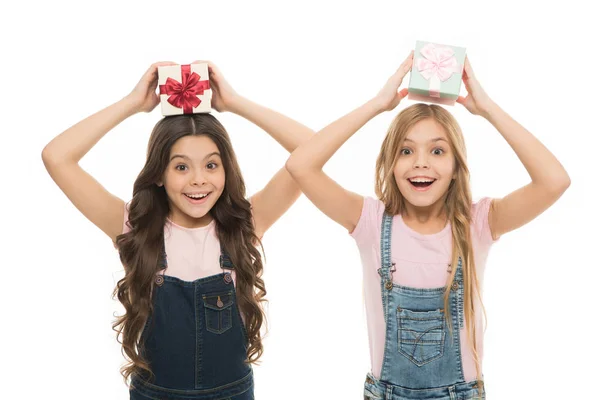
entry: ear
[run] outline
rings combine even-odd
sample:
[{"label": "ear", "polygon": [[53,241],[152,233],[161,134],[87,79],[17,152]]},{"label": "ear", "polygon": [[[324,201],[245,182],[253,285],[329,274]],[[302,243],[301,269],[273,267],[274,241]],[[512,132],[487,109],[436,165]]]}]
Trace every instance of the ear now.
[{"label": "ear", "polygon": [[163,186],[163,182],[161,181],[160,181],[155,184],[159,187],[162,187]]}]

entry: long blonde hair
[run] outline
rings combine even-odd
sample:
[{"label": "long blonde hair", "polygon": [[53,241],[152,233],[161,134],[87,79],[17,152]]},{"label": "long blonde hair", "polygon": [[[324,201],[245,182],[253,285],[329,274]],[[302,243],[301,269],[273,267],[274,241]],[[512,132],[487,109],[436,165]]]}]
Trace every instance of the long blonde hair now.
[{"label": "long blonde hair", "polygon": [[386,212],[392,215],[402,214],[406,211],[405,200],[397,185],[394,174],[394,168],[400,153],[400,147],[413,126],[420,121],[431,118],[443,127],[448,136],[455,160],[455,178],[449,186],[445,203],[446,212],[452,228],[452,266],[444,296],[444,308],[446,317],[450,327],[449,300],[451,285],[456,273],[459,256],[462,260],[464,280],[464,311],[468,342],[474,355],[476,367],[479,393],[483,390],[476,342],[475,317],[476,313],[475,300],[476,295],[485,316],[475,265],[470,231],[472,198],[470,187],[470,175],[466,161],[466,148],[462,132],[455,118],[446,110],[440,106],[417,103],[401,111],[391,123],[377,159],[375,179],[375,190],[378,198],[384,203]]}]

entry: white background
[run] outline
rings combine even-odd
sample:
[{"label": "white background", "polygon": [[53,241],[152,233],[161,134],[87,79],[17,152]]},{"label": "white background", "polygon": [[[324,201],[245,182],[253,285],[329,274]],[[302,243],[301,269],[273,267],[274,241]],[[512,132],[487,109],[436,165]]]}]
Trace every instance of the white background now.
[{"label": "white background", "polygon": [[[40,157],[44,145],[71,125],[127,95],[150,64],[163,59],[185,64],[197,59],[212,59],[238,92],[318,130],[373,97],[419,39],[464,47],[483,87],[499,105],[540,139],[561,161],[572,178],[572,186],[556,204],[530,224],[503,237],[492,249],[487,264],[484,299],[490,321],[485,338],[484,374],[489,399],[591,398],[597,383],[599,354],[598,345],[598,214],[597,210],[599,137],[598,120],[599,65],[597,16],[584,1],[571,1],[559,7],[546,2],[538,8],[522,2],[375,2],[313,3],[309,1],[275,3],[98,1],[69,3],[58,1],[15,3],[2,10],[0,62],[2,126],[0,135],[1,193],[3,220],[1,295],[1,399],[128,399],[128,391],[117,371],[124,360],[110,324],[122,306],[110,295],[123,270],[110,240],[75,209],[46,173]],[[255,367],[256,399],[361,399],[365,373],[370,369],[358,250],[348,234],[303,198],[265,235],[269,328],[262,365]],[[461,125],[466,138],[474,199],[503,196],[529,182],[528,174],[508,144],[488,122],[457,105],[449,108]],[[80,163],[110,191],[128,202],[134,181],[143,164],[150,129],[161,118],[159,106],[152,113],[135,115],[110,132]],[[372,196],[375,158],[390,120],[411,101],[404,101],[396,110],[376,117],[350,139],[325,167],[326,172],[349,190]],[[236,114],[217,115],[231,134],[250,194],[260,189],[285,162],[289,154],[265,133]]]}]

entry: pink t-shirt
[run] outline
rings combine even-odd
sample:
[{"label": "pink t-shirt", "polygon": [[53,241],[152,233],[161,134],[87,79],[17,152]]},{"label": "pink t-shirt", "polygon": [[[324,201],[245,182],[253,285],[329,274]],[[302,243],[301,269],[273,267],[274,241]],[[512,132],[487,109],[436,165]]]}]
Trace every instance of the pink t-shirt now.
[{"label": "pink t-shirt", "polygon": [[[167,257],[167,268],[163,274],[176,277],[185,281],[190,281],[222,273],[223,271],[220,266],[219,262],[220,252],[220,243],[215,230],[215,224],[214,220],[204,227],[196,228],[186,228],[178,225],[167,219],[164,229],[165,246]],[[128,220],[128,204],[126,204],[124,215],[123,233],[129,232],[129,228],[126,224]],[[226,270],[232,272],[233,281],[235,285],[235,272],[231,270]]]},{"label": "pink t-shirt", "polygon": [[[448,277],[448,265],[451,261],[452,231],[449,222],[441,232],[427,235],[420,234],[407,226],[400,215],[395,215],[392,224],[391,257],[396,266],[396,270],[393,274],[394,284],[417,288],[434,288],[446,286]],[[382,201],[369,197],[365,197],[362,212],[356,228],[351,234],[358,246],[363,267],[363,281],[372,373],[376,378],[380,377],[383,359],[385,342],[385,326],[380,283],[380,277],[377,271],[380,267],[380,240],[382,219],[385,207]],[[471,234],[476,268],[481,290],[483,286],[483,274],[490,246],[496,242],[492,238],[488,220],[491,198],[487,197],[473,204],[471,209],[472,215]],[[476,369],[472,351],[467,343],[466,329],[462,328],[460,334],[463,370],[467,382],[476,379]],[[481,307],[476,310],[476,342],[480,363],[483,357],[483,329]]]}]

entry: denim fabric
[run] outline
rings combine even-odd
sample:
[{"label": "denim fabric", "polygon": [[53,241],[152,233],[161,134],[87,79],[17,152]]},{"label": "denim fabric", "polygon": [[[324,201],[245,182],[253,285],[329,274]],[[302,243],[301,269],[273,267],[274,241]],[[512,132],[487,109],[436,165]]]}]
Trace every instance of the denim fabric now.
[{"label": "denim fabric", "polygon": [[423,399],[436,400],[470,400],[481,399],[485,400],[485,389],[482,396],[480,397],[476,388],[477,381],[458,383],[454,385],[443,387],[424,389],[410,389],[399,386],[388,384],[377,380],[370,374],[368,374],[364,386],[364,400],[419,400]]},{"label": "denim fabric", "polygon": [[[220,274],[186,282],[174,276],[162,275],[163,282],[154,286],[153,299],[154,311],[146,323],[142,333],[144,344],[141,350],[156,377],[151,382],[147,376],[133,376],[129,399],[178,400],[253,400],[253,377],[251,365],[247,364],[247,336],[237,304],[235,287],[228,271]],[[233,268],[226,254],[221,254],[221,264],[223,268]]]},{"label": "denim fabric", "polygon": [[154,385],[136,378],[133,382],[137,387],[130,391],[130,400],[254,400],[253,387],[253,377],[251,371],[246,377],[240,380],[221,387],[215,388],[208,390],[184,390],[170,389]]},{"label": "denim fabric", "polygon": [[252,370],[247,376],[240,380],[220,387],[207,390],[183,390],[171,389],[154,385],[136,378],[133,381],[136,386],[135,389],[130,390],[130,400],[254,400]]},{"label": "denim fabric", "polygon": [[386,339],[381,376],[379,381],[369,374],[366,379],[364,395],[365,399],[405,400],[412,399],[466,399],[477,398],[476,381],[465,382],[462,366],[459,330],[464,324],[463,300],[464,296],[462,261],[460,257],[451,290],[449,302],[451,327],[448,323],[444,309],[444,297],[445,287],[429,289],[423,289],[401,286],[393,283],[392,274],[395,269],[391,262],[391,240],[392,216],[386,213],[383,217],[381,239],[381,266],[380,270],[382,299],[386,329]]}]

